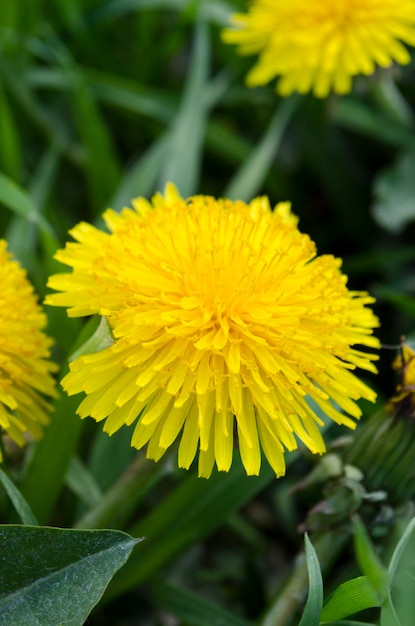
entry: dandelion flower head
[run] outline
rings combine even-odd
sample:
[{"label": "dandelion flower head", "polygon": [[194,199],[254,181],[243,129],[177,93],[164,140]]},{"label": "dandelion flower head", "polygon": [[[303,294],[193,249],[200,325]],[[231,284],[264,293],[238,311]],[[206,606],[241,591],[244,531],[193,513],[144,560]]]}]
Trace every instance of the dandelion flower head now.
[{"label": "dandelion flower head", "polygon": [[109,209],[104,215],[109,234],[82,222],[70,232],[76,241],[57,253],[57,259],[73,268],[72,272],[52,276],[49,285],[60,292],[47,297],[48,304],[68,307],[69,316],[99,314],[108,320],[115,343],[98,352],[75,358],[62,385],[69,394],[86,392],[78,410],[79,415],[105,421],[104,430],[110,434],[137,420],[131,444],[139,449],[147,444],[147,457],[158,460],[181,433],[178,457],[179,467],[189,468],[199,448],[199,476],[209,477],[215,463],[220,471],[230,470],[234,445],[238,445],[248,475],[259,474],[262,449],[278,477],[285,472],[284,450],[294,450],[300,440],[314,453],[323,453],[325,448],[319,427],[323,423],[306,400],[307,395],[331,419],[352,429],[361,412],[355,401],[362,397],[374,401],[375,393],[352,373],[357,366],[373,372],[375,356],[352,346],[379,347],[371,332],[379,323],[368,306],[374,300],[365,292],[349,291],[338,260],[331,256],[316,256],[315,246],[308,236],[299,232],[288,203],[277,204],[273,212],[265,196],[248,203],[204,196],[182,199],[173,185],[167,185],[165,195],[156,194],[151,203],[140,197],[119,214]]},{"label": "dandelion flower head", "polygon": [[410,62],[410,53],[404,44],[415,45],[415,0],[252,0],[248,13],[233,15],[233,22],[236,28],[224,30],[224,38],[226,42],[238,45],[242,54],[259,54],[259,60],[247,76],[247,82],[251,87],[266,84],[275,77],[279,77],[277,91],[285,97],[293,92],[306,93],[312,91],[319,97],[326,97],[331,90],[343,95],[351,90],[353,77],[360,74],[369,75],[373,74],[377,66],[388,67],[393,63],[406,64]]},{"label": "dandelion flower head", "polygon": [[1,278],[0,301],[0,427],[21,447],[27,442],[25,437],[28,433],[36,439],[41,437],[44,425],[48,424],[51,407],[45,396],[55,396],[55,386],[52,374],[58,368],[49,358],[52,341],[42,332],[46,324],[46,316],[37,301],[33,288],[26,277],[26,273],[7,250],[7,243],[0,239],[0,272]]}]

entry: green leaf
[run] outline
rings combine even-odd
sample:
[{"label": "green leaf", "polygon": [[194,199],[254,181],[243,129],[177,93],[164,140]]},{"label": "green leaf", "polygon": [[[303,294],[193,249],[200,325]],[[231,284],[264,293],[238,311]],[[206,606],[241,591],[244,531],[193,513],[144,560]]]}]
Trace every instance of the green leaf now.
[{"label": "green leaf", "polygon": [[79,403],[79,397],[70,397],[62,393],[54,405],[55,410],[50,424],[45,430],[44,436],[36,445],[34,452],[25,468],[25,472],[20,485],[21,492],[27,500],[30,506],[41,523],[47,522],[63,486],[63,481],[85,422],[80,419],[75,413]]},{"label": "green leaf", "polygon": [[306,532],[305,537],[305,550],[309,581],[309,591],[305,607],[300,621],[298,626],[319,626],[321,612],[323,604],[323,583],[320,565],[314,548]]},{"label": "green leaf", "polygon": [[381,615],[381,626],[405,626],[412,623],[415,612],[415,567],[413,558],[415,546],[415,517],[409,523],[395,549],[388,568],[389,580],[387,600],[382,608]]},{"label": "green leaf", "polygon": [[292,97],[281,102],[279,107],[274,115],[266,132],[259,144],[250,153],[248,157],[242,166],[231,180],[224,193],[226,197],[248,201],[257,194],[269,171],[273,160],[278,150],[287,127],[300,101],[297,97]]},{"label": "green leaf", "polygon": [[[205,537],[224,522],[231,513],[239,508],[275,479],[275,475],[269,466],[264,464],[259,477],[248,477],[240,461],[235,455],[231,470],[227,473],[216,473],[206,481],[191,475],[184,474],[181,484],[144,518],[128,531],[133,535],[146,536],[150,540],[143,544],[124,569],[122,576],[117,576],[108,591],[108,599],[142,582],[155,574],[175,556],[189,546]],[[297,452],[287,455],[287,466],[297,458]]]},{"label": "green leaf", "polygon": [[373,217],[380,226],[393,233],[398,233],[402,231],[408,223],[415,220],[415,179],[414,175],[415,167],[415,148],[402,153],[391,167],[384,170],[376,179],[374,185],[374,191],[375,199],[372,210]]},{"label": "green leaf", "polygon": [[399,147],[406,146],[413,140],[407,128],[403,127],[401,123],[397,123],[392,121],[387,117],[361,101],[350,97],[344,97],[337,100],[331,110],[334,123],[349,130],[356,131],[364,135],[372,138],[376,142],[382,142]]},{"label": "green leaf", "polygon": [[359,612],[367,608],[376,607],[380,606],[379,599],[365,575],[364,576],[349,580],[338,587],[329,598],[325,604],[321,616],[321,621],[332,621],[339,620]]},{"label": "green leaf", "polygon": [[177,617],[180,621],[193,626],[249,626],[249,623],[237,616],[201,598],[194,594],[162,581],[157,581],[152,588],[152,594],[157,606]]},{"label": "green leaf", "polygon": [[373,622],[370,623],[351,620],[340,620],[342,621],[328,622],[324,622],[324,626],[377,626],[372,623]]},{"label": "green leaf", "polygon": [[24,498],[12,481],[8,477],[4,471],[0,468],[0,480],[10,499],[23,524],[32,525],[37,525],[38,523],[29,506]]},{"label": "green leaf", "polygon": [[12,180],[0,172],[0,203],[5,206],[16,214],[37,225],[42,230],[53,237],[54,233],[53,229],[44,217],[40,213],[29,195]]},{"label": "green leaf", "polygon": [[165,151],[168,144],[169,137],[164,133],[147,151],[144,155],[140,156],[134,164],[129,169],[124,176],[112,199],[109,204],[114,210],[119,211],[126,206],[130,206],[131,200],[139,196],[149,196],[154,189],[157,178],[165,158]]},{"label": "green leaf", "polygon": [[0,626],[49,626],[53,625],[82,626],[91,610],[99,600],[113,575],[127,560],[133,548],[142,539],[135,539],[125,533],[118,531],[81,531],[53,528],[10,525],[0,527],[0,538],[2,565],[0,572]]},{"label": "green leaf", "polygon": [[178,188],[182,196],[186,197],[195,193],[197,189],[200,171],[203,145],[207,120],[208,110],[205,96],[208,86],[208,74],[210,54],[208,27],[206,23],[200,19],[196,22],[194,47],[191,56],[192,61],[184,91],[182,103],[176,117],[172,123],[170,133],[170,140],[166,150],[166,160],[161,176],[160,187],[164,187],[167,182],[173,182]]},{"label": "green leaf", "polygon": [[80,499],[83,502],[89,506],[93,506],[99,501],[102,496],[102,492],[90,470],[86,466],[79,457],[73,457],[70,462],[65,478],[65,483]]},{"label": "green leaf", "polygon": [[100,323],[92,336],[88,339],[77,349],[71,354],[69,360],[73,361],[80,356],[86,354],[93,354],[103,350],[113,345],[114,341],[111,330],[105,317],[101,317]]},{"label": "green leaf", "polygon": [[362,571],[366,576],[368,581],[376,593],[381,602],[386,596],[388,585],[388,573],[376,554],[375,549],[365,528],[359,518],[356,515],[353,520],[354,535],[356,555],[358,563]]}]

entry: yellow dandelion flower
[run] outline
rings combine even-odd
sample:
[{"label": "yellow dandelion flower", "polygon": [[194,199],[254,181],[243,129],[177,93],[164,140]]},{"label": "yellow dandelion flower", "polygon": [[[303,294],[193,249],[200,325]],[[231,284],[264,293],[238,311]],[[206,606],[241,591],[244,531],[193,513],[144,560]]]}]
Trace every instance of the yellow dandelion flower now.
[{"label": "yellow dandelion flower", "polygon": [[209,477],[215,462],[219,470],[228,471],[232,461],[234,439],[237,435],[242,461],[249,475],[259,474],[262,449],[278,477],[285,473],[284,449],[294,450],[299,439],[314,453],[324,453],[325,447],[319,428],[323,423],[307,401],[308,396],[331,419],[352,429],[361,412],[355,401],[361,397],[374,401],[375,394],[351,372],[357,367],[376,372],[372,361],[377,357],[352,346],[379,347],[371,331],[379,323],[368,305],[374,301],[367,293],[347,290],[347,279],[340,271],[340,261],[331,256],[317,256],[314,243],[297,229],[297,219],[291,214],[289,203],[278,204],[273,212],[265,196],[247,203],[199,195],[183,200],[173,185],[167,185],[165,196],[157,194],[151,203],[141,197],[133,201],[133,209],[124,209],[120,215],[109,209],[104,215],[110,234],[82,222],[70,232],[77,243],[69,243],[56,259],[74,268],[72,272],[51,276],[49,286],[63,293],[49,295],[47,303],[68,308],[69,316],[104,315],[113,331],[114,343],[100,352],[77,357],[62,384],[68,394],[87,393],[78,409],[79,415],[105,421],[104,430],[110,434],[138,420],[130,443],[139,450],[148,443],[147,456],[158,461],[182,431],[178,455],[179,467],[189,468],[199,447],[199,475]]},{"label": "yellow dandelion flower", "polygon": [[415,0],[252,0],[248,14],[235,14],[232,19],[236,29],[226,29],[223,34],[225,42],[239,45],[241,54],[259,54],[259,60],[247,76],[247,82],[251,87],[266,84],[275,77],[279,77],[277,91],[285,97],[293,92],[307,93],[312,90],[317,97],[326,97],[331,90],[343,95],[351,90],[353,77],[360,74],[369,75],[374,73],[376,66],[389,67],[392,63],[407,64],[410,60],[410,53],[403,43],[415,46]]},{"label": "yellow dandelion flower", "polygon": [[26,273],[7,250],[7,243],[0,239],[0,274],[1,278],[0,299],[0,426],[20,447],[26,443],[25,434],[29,434],[36,439],[41,437],[44,425],[48,424],[51,407],[44,396],[56,396],[55,385],[52,374],[58,367],[49,360],[52,341],[44,334],[43,329],[46,325],[46,316],[37,302],[33,288],[26,277]]}]

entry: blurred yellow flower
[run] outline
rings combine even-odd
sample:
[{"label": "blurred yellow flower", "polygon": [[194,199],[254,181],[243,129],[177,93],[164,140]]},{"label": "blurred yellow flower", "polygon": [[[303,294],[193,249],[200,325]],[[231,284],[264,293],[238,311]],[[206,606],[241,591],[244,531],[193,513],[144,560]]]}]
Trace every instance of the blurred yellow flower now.
[{"label": "blurred yellow flower", "polygon": [[402,43],[415,45],[415,0],[252,0],[248,13],[233,15],[233,22],[236,28],[225,30],[223,35],[226,42],[239,45],[241,54],[260,54],[258,61],[246,78],[250,87],[266,84],[275,77],[279,77],[277,88],[281,95],[286,96],[294,92],[306,93],[312,90],[317,97],[325,97],[332,90],[343,95],[351,90],[353,77],[359,74],[372,75],[377,66],[388,67],[394,62],[406,65],[410,60],[410,53]]},{"label": "blurred yellow flower", "polygon": [[72,363],[62,385],[69,394],[86,392],[77,412],[82,417],[91,416],[98,421],[106,419],[104,430],[110,434],[138,419],[131,442],[138,450],[148,443],[147,456],[158,461],[182,431],[178,455],[179,467],[189,468],[199,447],[199,476],[209,477],[215,462],[219,470],[228,471],[232,462],[234,439],[237,435],[242,461],[249,475],[259,474],[262,449],[278,477],[285,473],[284,449],[293,450],[300,439],[313,453],[324,453],[325,447],[319,428],[323,423],[307,400],[307,396],[331,419],[352,429],[361,412],[355,401],[362,397],[373,401],[376,394],[352,373],[356,366],[374,372],[376,356],[352,347],[355,343],[375,349],[379,344],[371,330],[379,324],[368,305],[374,301],[366,292],[349,291],[338,260],[329,255],[317,257],[315,246],[308,236],[300,233],[288,203],[278,204],[273,212],[265,196],[247,203],[197,195],[184,201],[173,185],[168,185],[164,196],[157,194],[151,203],[141,197],[133,201],[133,209],[124,209],[120,215],[109,209],[104,215],[110,234],[82,222],[70,232],[78,243],[69,243],[55,258],[73,268],[72,273],[51,276],[49,286],[64,293],[47,296],[48,304],[69,307],[69,316],[102,315],[107,319],[114,335],[114,344],[97,353],[81,356]]},{"label": "blurred yellow flower", "polygon": [[0,383],[0,426],[20,447],[26,443],[25,434],[29,434],[37,440],[42,434],[43,426],[49,422],[50,406],[44,396],[56,396],[54,380],[52,374],[58,367],[49,360],[52,341],[42,332],[46,324],[46,316],[37,302],[34,291],[27,278],[26,273],[7,251],[7,245],[4,240],[0,240]]},{"label": "blurred yellow flower", "polygon": [[409,415],[413,415],[415,411],[415,350],[405,343],[401,348],[401,353],[394,361],[392,366],[396,371],[400,373],[401,381],[397,388],[397,395],[392,398],[390,408],[398,407],[400,411],[406,412]]}]

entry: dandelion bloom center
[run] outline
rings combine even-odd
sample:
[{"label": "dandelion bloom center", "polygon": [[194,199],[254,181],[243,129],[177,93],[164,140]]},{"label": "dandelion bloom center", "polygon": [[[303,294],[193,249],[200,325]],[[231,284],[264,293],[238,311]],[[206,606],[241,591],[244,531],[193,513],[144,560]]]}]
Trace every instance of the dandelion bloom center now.
[{"label": "dandelion bloom center", "polygon": [[49,358],[52,341],[42,332],[46,324],[46,317],[36,300],[33,288],[27,279],[25,272],[7,251],[7,243],[0,239],[0,274],[1,278],[0,301],[0,426],[20,447],[26,443],[25,435],[29,434],[36,438],[42,437],[42,426],[49,422],[50,405],[44,396],[56,396],[54,380],[51,374],[58,368]]},{"label": "dandelion bloom center", "polygon": [[239,45],[243,54],[260,53],[260,58],[247,77],[248,85],[255,86],[265,84],[275,77],[279,77],[278,90],[284,96],[296,91],[303,93],[313,91],[318,97],[325,97],[332,89],[339,94],[351,91],[352,78],[359,74],[371,75],[377,66],[388,67],[393,63],[406,64],[410,61],[410,53],[403,44],[415,45],[415,0],[252,0],[248,14],[234,14],[233,21],[237,28],[223,31],[225,41]]},{"label": "dandelion bloom center", "polygon": [[188,469],[199,447],[199,475],[210,476],[215,460],[219,470],[228,471],[232,461],[235,431],[246,473],[257,474],[260,467],[261,447],[278,476],[285,472],[284,449],[294,450],[299,438],[313,453],[324,453],[324,443],[318,427],[322,422],[305,399],[309,395],[329,418],[353,428],[361,410],[354,401],[362,397],[373,401],[376,395],[350,371],[358,366],[373,372],[375,356],[351,347],[355,344],[377,348],[379,343],[371,334],[378,320],[366,305],[374,301],[368,294],[347,290],[346,277],[339,271],[340,261],[331,256],[316,256],[315,246],[308,236],[301,233],[287,203],[281,203],[272,211],[266,198],[258,198],[249,203],[196,196],[182,200],[173,186],[167,186],[165,197],[157,194],[151,204],[142,198],[133,202],[134,210],[126,209],[119,215],[109,209],[103,216],[110,231],[109,235],[83,222],[70,232],[78,243],[69,243],[56,257],[73,268],[73,273],[54,275],[49,286],[63,293],[48,296],[48,303],[69,308],[69,316],[97,314],[107,317],[115,342],[98,353],[81,356],[74,361],[62,385],[70,393],[86,392],[77,412],[83,417],[89,415],[98,420],[106,419],[105,430],[110,433],[138,419],[131,444],[139,449],[148,443],[147,455],[157,461],[182,431],[179,453],[179,465]]}]

